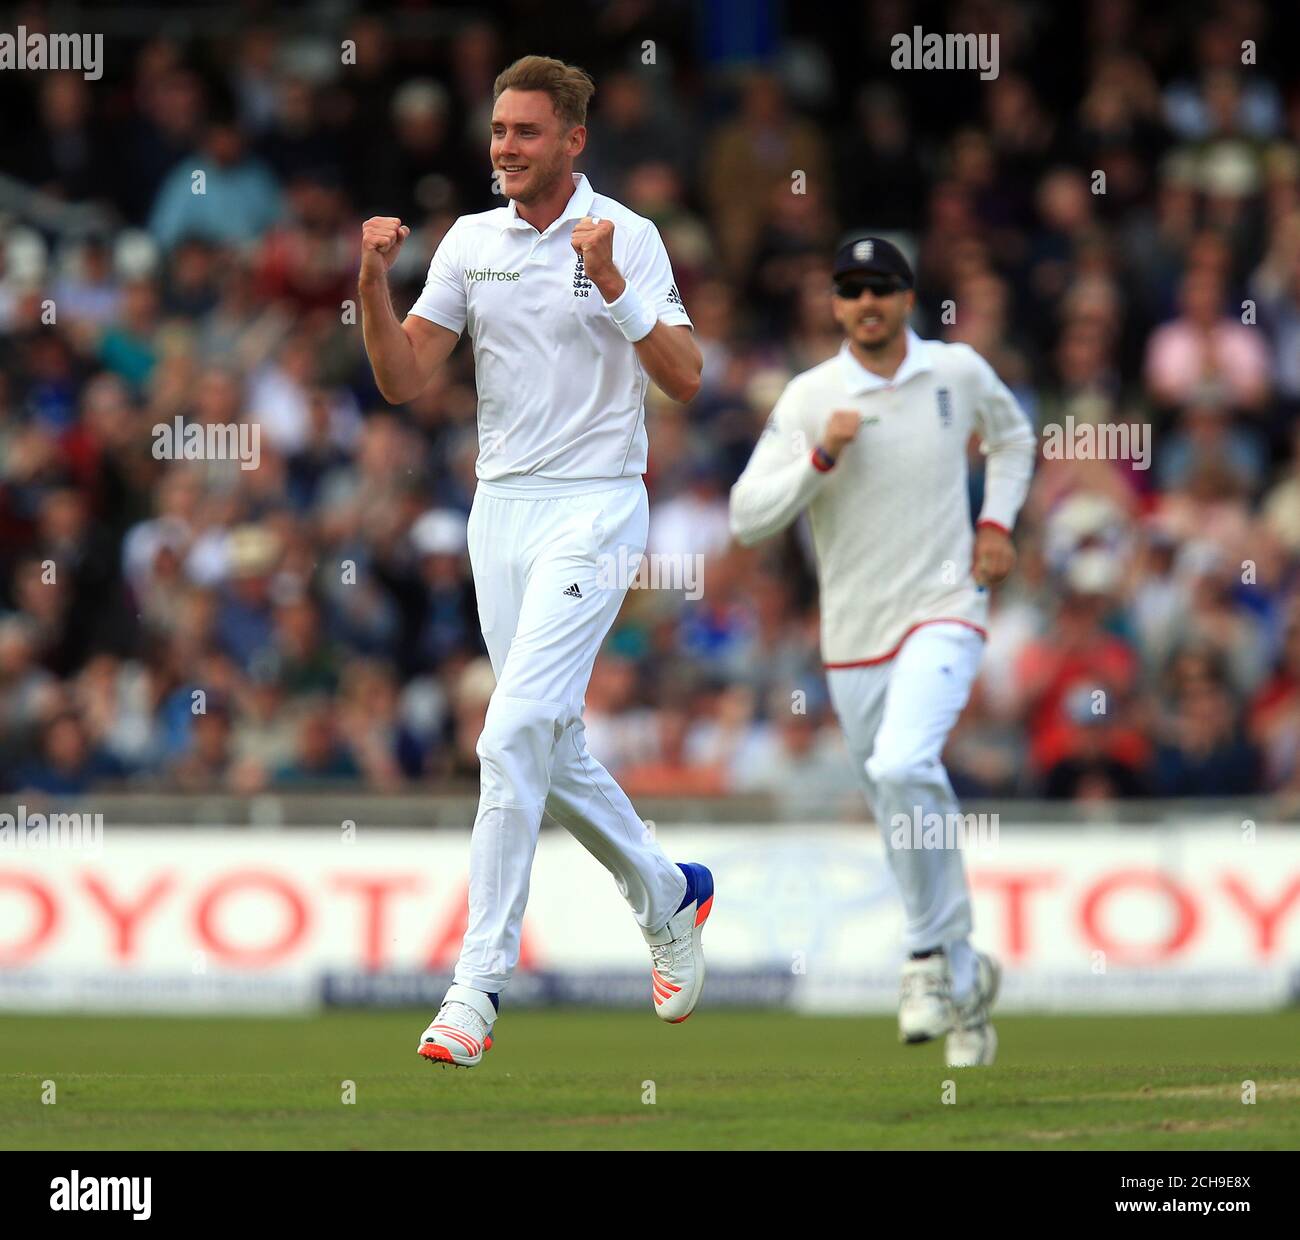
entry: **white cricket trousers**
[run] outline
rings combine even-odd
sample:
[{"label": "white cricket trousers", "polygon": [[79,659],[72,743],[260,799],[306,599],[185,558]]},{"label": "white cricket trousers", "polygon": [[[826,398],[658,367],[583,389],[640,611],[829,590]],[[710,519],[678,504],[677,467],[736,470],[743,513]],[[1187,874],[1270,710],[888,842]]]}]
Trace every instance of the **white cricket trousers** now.
[{"label": "white cricket trousers", "polygon": [[687,892],[685,875],[662,851],[613,778],[587,751],[582,714],[586,689],[599,648],[615,619],[630,583],[622,568],[634,574],[646,547],[649,501],[640,476],[582,484],[560,484],[542,493],[526,484],[479,481],[468,523],[468,543],[482,630],[497,681],[477,747],[481,770],[481,794],[471,842],[468,926],[455,976],[456,983],[493,993],[502,991],[516,967],[533,858],[544,811],[565,827],[613,874],[639,925],[653,931],[665,926]]},{"label": "white cricket trousers", "polygon": [[956,814],[959,807],[941,758],[946,740],[968,699],[982,653],[983,639],[978,631],[957,623],[941,622],[920,626],[906,638],[894,659],[868,666],[827,669],[829,691],[866,795],[880,829],[905,910],[904,944],[909,952],[943,948],[950,959],[955,997],[964,998],[975,981],[975,960],[967,939],[971,931],[970,897],[960,848],[915,848],[910,825],[904,841],[891,839],[894,815],[904,815],[909,824],[928,813]]}]

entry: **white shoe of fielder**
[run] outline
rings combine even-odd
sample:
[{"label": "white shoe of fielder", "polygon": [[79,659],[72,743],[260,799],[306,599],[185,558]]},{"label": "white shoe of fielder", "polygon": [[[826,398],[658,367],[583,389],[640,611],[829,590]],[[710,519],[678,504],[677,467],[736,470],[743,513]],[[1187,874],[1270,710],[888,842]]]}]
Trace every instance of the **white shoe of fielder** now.
[{"label": "white shoe of fielder", "polygon": [[977,953],[977,972],[975,988],[967,1002],[958,1006],[955,1027],[947,1036],[945,1050],[947,1067],[989,1066],[994,1063],[998,1045],[996,1032],[989,1020],[990,1011],[996,998],[1000,982],[1000,968],[995,959],[985,953]]},{"label": "white shoe of fielder", "polygon": [[931,1041],[948,1033],[954,1027],[955,1011],[951,997],[951,983],[948,959],[943,953],[935,953],[922,959],[907,959],[902,968],[898,1019],[899,1041],[911,1044]]},{"label": "white shoe of fielder", "polygon": [[705,866],[697,863],[681,863],[680,868],[687,874],[689,899],[670,919],[666,926],[654,932],[642,929],[652,954],[652,994],[656,1012],[660,1019],[670,1023],[680,1023],[690,1016],[702,991],[705,969],[701,943],[702,928],[711,911],[714,888],[713,876]]},{"label": "white shoe of fielder", "polygon": [[496,1019],[496,1011],[487,993],[454,983],[448,990],[438,1013],[421,1036],[418,1051],[419,1055],[433,1062],[472,1068],[479,1063],[484,1052],[492,1047],[491,1031]]}]

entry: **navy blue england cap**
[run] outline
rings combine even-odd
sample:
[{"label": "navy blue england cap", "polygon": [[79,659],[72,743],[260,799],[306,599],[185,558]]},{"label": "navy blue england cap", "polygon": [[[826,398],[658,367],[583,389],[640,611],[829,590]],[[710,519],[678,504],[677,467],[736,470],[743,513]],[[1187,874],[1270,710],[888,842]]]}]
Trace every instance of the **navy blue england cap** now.
[{"label": "navy blue england cap", "polygon": [[898,247],[883,238],[867,236],[858,236],[847,241],[837,249],[834,260],[832,275],[837,280],[850,274],[870,274],[896,277],[904,288],[913,288],[914,277],[910,266]]}]

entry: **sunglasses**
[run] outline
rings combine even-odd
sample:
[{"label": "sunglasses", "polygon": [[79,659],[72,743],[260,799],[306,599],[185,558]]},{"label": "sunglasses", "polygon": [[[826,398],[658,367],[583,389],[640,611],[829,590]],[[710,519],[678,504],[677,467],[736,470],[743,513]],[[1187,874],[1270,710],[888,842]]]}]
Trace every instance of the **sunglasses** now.
[{"label": "sunglasses", "polygon": [[902,291],[902,285],[896,278],[884,276],[850,276],[833,281],[834,294],[841,299],[857,300],[865,290],[875,297],[885,297]]}]

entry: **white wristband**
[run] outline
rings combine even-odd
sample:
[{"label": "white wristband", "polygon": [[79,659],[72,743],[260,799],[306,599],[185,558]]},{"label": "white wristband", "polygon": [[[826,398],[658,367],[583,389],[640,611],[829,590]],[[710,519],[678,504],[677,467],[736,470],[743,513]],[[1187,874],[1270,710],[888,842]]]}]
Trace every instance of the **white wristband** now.
[{"label": "white wristband", "polygon": [[629,342],[636,343],[651,333],[658,320],[654,312],[646,306],[630,284],[625,284],[625,289],[615,301],[607,303],[607,307],[617,326]]}]

